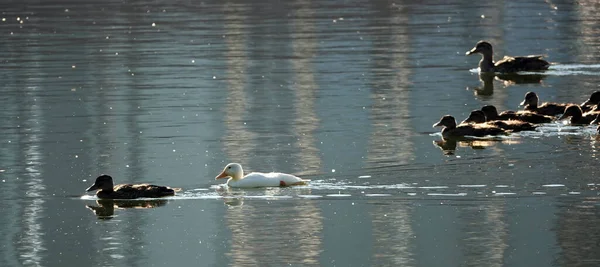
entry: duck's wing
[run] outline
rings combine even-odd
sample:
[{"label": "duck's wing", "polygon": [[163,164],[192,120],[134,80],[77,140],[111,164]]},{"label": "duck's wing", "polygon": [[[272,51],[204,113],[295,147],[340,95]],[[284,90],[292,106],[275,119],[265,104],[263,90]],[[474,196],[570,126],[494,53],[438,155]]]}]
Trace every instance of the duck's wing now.
[{"label": "duck's wing", "polygon": [[501,60],[500,60],[495,63],[495,67],[498,72],[508,72],[531,71],[535,71],[546,70],[550,67],[550,63],[542,58],[544,57],[540,55],[530,55],[528,56],[520,56],[516,57],[506,56]]},{"label": "duck's wing", "polygon": [[539,114],[529,111],[519,111],[515,114],[516,116],[515,120],[516,119],[532,123],[548,123],[553,121],[553,117],[545,115]]},{"label": "duck's wing", "polygon": [[517,120],[509,120],[501,121],[497,120],[499,121],[494,121],[490,122],[491,124],[503,129],[508,130],[510,130],[514,132],[521,131],[530,131],[535,130],[536,126],[528,122]]},{"label": "duck's wing", "polygon": [[283,186],[302,185],[307,184],[308,180],[304,180],[300,178],[293,175],[282,173],[275,172],[267,173],[254,172],[247,174],[244,178],[237,181],[230,181],[229,185],[233,187],[243,187],[247,188],[260,187],[274,187]]},{"label": "duck's wing", "polygon": [[569,104],[570,103],[551,103],[547,102],[537,107],[535,112],[540,114],[552,116],[560,115],[564,113],[566,108]]},{"label": "duck's wing", "polygon": [[125,198],[138,198],[142,197],[153,198],[174,195],[176,190],[172,188],[165,186],[161,186],[149,184],[122,184],[114,187],[114,191],[119,195]]}]

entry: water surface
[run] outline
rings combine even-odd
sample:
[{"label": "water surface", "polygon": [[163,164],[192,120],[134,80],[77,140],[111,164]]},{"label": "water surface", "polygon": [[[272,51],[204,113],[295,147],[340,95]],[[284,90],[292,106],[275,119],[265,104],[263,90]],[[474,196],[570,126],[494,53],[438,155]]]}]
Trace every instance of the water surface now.
[{"label": "water surface", "polygon": [[[600,261],[600,181],[597,177],[599,140],[594,128],[551,123],[531,132],[492,140],[446,143],[431,125],[448,113],[461,120],[472,110],[491,103],[501,110],[516,109],[527,91],[536,91],[544,101],[581,103],[599,87],[600,47],[598,40],[598,6],[590,1],[558,1],[452,2],[320,1],[175,1],[64,1],[7,1],[0,4],[1,59],[0,138],[0,259],[8,266],[284,266],[597,266]],[[505,55],[545,54],[554,65],[544,74],[525,73],[518,79],[479,76],[475,70],[479,57],[463,55],[481,38],[493,43],[497,59]],[[121,183],[149,182],[184,188],[179,195],[162,200],[128,201],[99,201],[83,192],[100,173],[108,173]],[[313,180],[307,187],[240,190],[222,188],[214,178],[228,162],[240,162],[247,171],[278,171],[291,173]]]}]

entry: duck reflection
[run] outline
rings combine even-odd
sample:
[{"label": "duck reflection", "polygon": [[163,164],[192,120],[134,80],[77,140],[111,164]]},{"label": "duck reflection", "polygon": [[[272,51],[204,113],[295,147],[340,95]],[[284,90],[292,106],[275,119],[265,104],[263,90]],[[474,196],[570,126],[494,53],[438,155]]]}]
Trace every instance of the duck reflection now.
[{"label": "duck reflection", "polygon": [[154,208],[166,205],[168,201],[163,199],[141,200],[123,200],[103,199],[96,201],[96,205],[86,205],[86,208],[90,209],[99,219],[112,219],[114,214],[115,208],[120,209],[136,208],[137,209],[145,209]]},{"label": "duck reflection", "polygon": [[434,140],[433,143],[436,146],[441,150],[444,155],[454,155],[458,147],[469,147],[475,150],[485,149],[486,148],[495,146],[498,143],[512,144],[516,144],[520,143],[520,140],[511,139],[507,140],[484,140],[464,138],[443,138],[440,140]]},{"label": "duck reflection", "polygon": [[541,84],[543,79],[545,79],[547,75],[539,74],[528,74],[506,73],[480,73],[478,76],[481,83],[481,86],[473,88],[475,95],[482,96],[489,96],[493,95],[494,87],[494,80],[501,81],[505,87],[506,87],[518,84]]},{"label": "duck reflection", "polygon": [[215,191],[222,199],[226,205],[230,207],[241,206],[244,204],[244,197],[245,195],[243,190],[234,190],[227,186],[219,186]]}]

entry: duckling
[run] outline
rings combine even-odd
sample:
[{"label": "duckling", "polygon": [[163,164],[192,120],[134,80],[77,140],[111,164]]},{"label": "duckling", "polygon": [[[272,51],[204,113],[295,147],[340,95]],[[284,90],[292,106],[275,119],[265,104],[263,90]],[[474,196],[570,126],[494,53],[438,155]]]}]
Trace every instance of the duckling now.
[{"label": "duckling", "polygon": [[599,103],[600,105],[600,91],[596,91],[592,93],[589,99],[585,101],[580,105],[583,111],[586,112],[595,109],[595,108]]},{"label": "duckling", "polygon": [[536,126],[530,123],[522,121],[516,120],[487,120],[484,112],[480,110],[473,110],[470,114],[468,118],[463,121],[463,123],[467,123],[484,124],[495,126],[501,129],[505,130],[509,130],[513,132],[526,131],[530,131],[535,130]]},{"label": "duckling", "polygon": [[485,115],[488,120],[517,120],[532,123],[547,123],[552,122],[554,118],[550,116],[535,113],[528,111],[504,111],[499,114],[495,106],[491,105],[486,105],[481,108]]},{"label": "duckling", "polygon": [[562,120],[570,117],[570,121],[569,119],[570,124],[575,125],[586,125],[593,121],[596,117],[596,115],[589,114],[589,115],[584,116],[582,111],[580,107],[579,106],[574,104],[575,105],[569,105],[566,109],[564,113],[558,118],[558,120]]},{"label": "duckling", "polygon": [[534,92],[528,92],[525,96],[524,100],[519,104],[523,106],[525,110],[544,115],[554,116],[559,115],[564,113],[566,108],[570,104],[564,103],[550,103],[546,102],[540,105],[538,105],[539,100],[538,95]]},{"label": "duckling", "polygon": [[154,198],[174,195],[176,191],[180,191],[180,188],[173,188],[148,184],[121,184],[114,186],[112,177],[108,175],[100,175],[96,179],[94,184],[85,190],[88,192],[98,190],[99,190],[96,194],[97,197],[101,199],[128,199],[143,198]]},{"label": "duckling", "polygon": [[489,125],[484,125],[462,124],[458,126],[456,125],[456,121],[454,117],[449,115],[445,115],[440,119],[441,120],[432,126],[434,127],[443,126],[441,133],[444,138],[454,138],[468,136],[474,136],[481,137],[491,135],[507,134],[507,132],[495,126]]},{"label": "duckling", "polygon": [[501,60],[497,62],[493,62],[493,49],[491,44],[486,41],[479,41],[476,46],[466,53],[466,55],[471,55],[477,53],[481,54],[482,58],[479,64],[479,72],[489,72],[512,73],[522,71],[538,71],[547,70],[551,64],[542,58],[543,56],[539,55],[535,55],[514,57],[506,56]]}]

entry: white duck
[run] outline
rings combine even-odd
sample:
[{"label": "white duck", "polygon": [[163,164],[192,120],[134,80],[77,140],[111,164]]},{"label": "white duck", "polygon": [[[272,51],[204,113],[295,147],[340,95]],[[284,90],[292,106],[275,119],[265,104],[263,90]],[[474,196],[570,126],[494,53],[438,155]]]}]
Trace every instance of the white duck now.
[{"label": "white duck", "polygon": [[244,176],[242,166],[237,163],[229,163],[219,175],[215,179],[220,179],[230,177],[226,184],[231,187],[241,187],[245,188],[262,187],[296,186],[297,185],[306,185],[310,180],[305,180],[290,174],[280,173],[275,172],[265,173],[253,172]]}]

